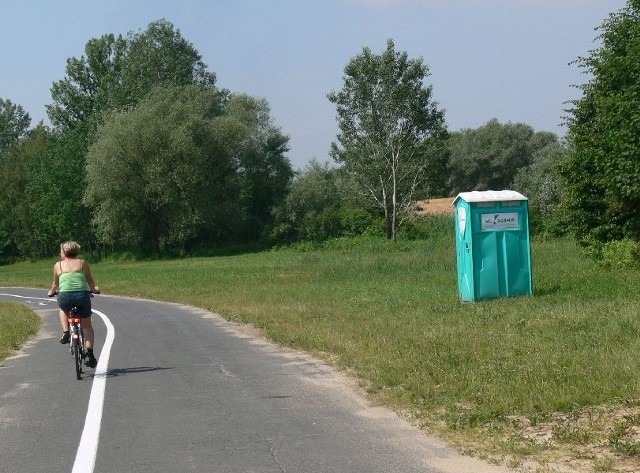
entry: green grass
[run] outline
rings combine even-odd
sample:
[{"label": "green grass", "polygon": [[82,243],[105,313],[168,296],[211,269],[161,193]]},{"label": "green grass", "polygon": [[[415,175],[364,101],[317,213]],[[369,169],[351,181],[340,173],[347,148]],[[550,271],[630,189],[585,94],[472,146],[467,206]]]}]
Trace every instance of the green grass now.
[{"label": "green grass", "polygon": [[31,337],[36,334],[41,324],[41,319],[23,304],[4,302],[0,302],[0,363],[17,350]]},{"label": "green grass", "polygon": [[[102,262],[92,265],[95,277],[105,293],[180,302],[215,311],[234,321],[254,324],[277,343],[305,350],[356,376],[372,397],[409,415],[415,421],[452,439],[460,432],[496,433],[508,431],[514,417],[536,420],[558,412],[572,413],[598,406],[637,405],[640,398],[640,276],[636,273],[599,269],[584,257],[573,242],[566,240],[534,241],[532,245],[534,296],[467,303],[458,300],[454,237],[446,233],[427,240],[391,243],[378,239],[338,240],[316,248],[285,249],[245,255],[144,262]],[[20,285],[47,288],[53,261],[0,266],[0,286]]]}]

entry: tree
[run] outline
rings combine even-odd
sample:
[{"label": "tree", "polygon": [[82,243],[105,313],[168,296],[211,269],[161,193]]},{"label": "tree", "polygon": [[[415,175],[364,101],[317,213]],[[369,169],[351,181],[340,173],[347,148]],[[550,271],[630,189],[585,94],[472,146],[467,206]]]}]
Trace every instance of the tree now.
[{"label": "tree", "polygon": [[567,118],[569,131],[568,140],[573,150],[561,172],[566,181],[566,206],[570,213],[573,231],[581,242],[600,243],[623,239],[640,240],[640,133],[638,133],[640,121],[640,24],[640,0],[629,0],[624,8],[610,15],[599,28],[602,46],[590,52],[589,56],[579,58],[574,62],[592,78],[578,87],[583,95],[573,102]]},{"label": "tree", "polygon": [[493,119],[477,129],[465,129],[451,134],[448,145],[450,153],[448,171],[450,192],[452,196],[460,192],[475,190],[502,190],[510,187],[518,170],[530,165],[533,161],[535,154],[548,145],[557,142],[557,136],[548,132],[535,132],[531,126],[521,123],[514,123],[501,124],[497,119]]},{"label": "tree", "polygon": [[149,24],[146,31],[128,35],[127,49],[123,59],[122,72],[122,83],[127,91],[128,105],[132,105],[145,96],[148,91],[157,86],[183,86],[191,84],[199,84],[205,87],[210,88],[214,86],[216,78],[214,73],[207,71],[207,65],[203,62],[200,54],[191,43],[182,37],[180,30],[176,30],[171,23],[165,20],[159,20]]},{"label": "tree", "polygon": [[60,131],[64,132],[73,129],[78,125],[92,120],[96,124],[102,113],[127,103],[126,95],[124,91],[122,76],[123,59],[126,53],[127,41],[120,36],[116,37],[112,34],[108,34],[96,39],[90,39],[85,46],[85,56],[78,58],[74,57],[67,59],[66,72],[66,77],[52,85],[51,92],[53,103],[45,106],[51,123]]},{"label": "tree", "polygon": [[351,59],[344,70],[344,85],[341,91],[328,93],[328,98],[337,107],[337,119],[340,131],[331,147],[331,155],[336,162],[341,163],[384,214],[386,233],[387,238],[395,240],[399,226],[413,207],[416,194],[421,191],[428,195],[429,189],[422,188],[433,165],[430,160],[443,158],[442,150],[447,133],[444,121],[444,112],[438,109],[432,95],[432,86],[425,86],[424,81],[429,74],[429,69],[422,59],[409,59],[406,52],[396,52],[393,40],[388,39],[386,50],[378,56],[365,46],[361,54]]},{"label": "tree", "polygon": [[20,230],[24,229],[23,220],[26,214],[24,210],[24,191],[26,183],[25,163],[29,154],[29,147],[23,146],[29,135],[28,130],[31,121],[29,115],[24,110],[22,106],[13,104],[10,100],[0,99],[0,237],[0,259],[17,256]]},{"label": "tree", "polygon": [[85,156],[88,146],[87,132],[80,127],[54,140],[49,138],[47,145],[39,152],[33,153],[26,162],[27,180],[24,197],[28,208],[26,219],[28,230],[28,237],[21,245],[24,254],[36,256],[47,256],[56,253],[56,245],[63,241],[71,239],[81,241],[86,249],[91,249],[95,241],[90,226],[90,212],[83,203],[83,196],[86,185],[84,168],[85,164]]},{"label": "tree", "polygon": [[119,108],[130,109],[155,86],[185,85],[196,83],[212,88],[215,83],[215,74],[207,71],[199,53],[169,21],[159,20],[149,24],[146,31],[128,34],[126,38],[109,34],[89,41],[85,47],[85,56],[67,59],[66,78],[54,83],[51,89],[53,103],[46,106],[51,123],[61,131],[71,130],[80,123],[91,121],[98,125],[106,112]]},{"label": "tree", "polygon": [[337,235],[339,225],[338,220],[338,211],[342,204],[336,177],[336,170],[330,168],[328,163],[320,163],[313,158],[303,170],[297,172],[289,187],[287,195],[277,210],[277,225],[271,236],[272,240],[278,243],[290,243],[301,240],[306,241],[320,241]]},{"label": "tree", "polygon": [[219,137],[227,136],[228,153],[237,158],[237,184],[239,189],[238,210],[234,218],[237,239],[254,241],[263,238],[269,232],[273,219],[273,210],[286,196],[288,185],[293,176],[291,165],[285,154],[288,150],[288,136],[284,135],[273,123],[268,102],[263,99],[257,99],[244,94],[232,95],[225,108],[225,114],[216,119],[216,129]]},{"label": "tree", "polygon": [[[287,137],[277,136],[277,129],[271,128],[268,107],[261,101],[242,96],[229,97],[224,93],[197,85],[154,89],[133,110],[115,113],[100,127],[97,139],[89,151],[87,159],[87,187],[85,202],[95,209],[93,223],[101,240],[118,248],[153,253],[187,252],[195,244],[213,244],[228,241],[243,230],[243,218],[263,223],[262,216],[253,214],[261,209],[256,200],[260,198],[259,181],[272,179],[275,185],[291,171],[281,153],[286,149]],[[267,202],[277,198],[279,193],[263,194]],[[250,182],[255,188],[246,189]]]},{"label": "tree", "polygon": [[29,115],[24,110],[22,106],[13,104],[10,100],[5,100],[0,98],[0,163],[7,149],[12,145],[18,143],[21,139],[25,137],[31,121]]},{"label": "tree", "polygon": [[560,175],[560,169],[569,154],[569,150],[564,143],[553,142],[536,152],[530,165],[519,169],[515,176],[512,188],[526,196],[529,200],[530,216],[533,232],[555,235],[562,235],[567,233],[567,227],[566,214],[561,205],[564,191],[564,184]]},{"label": "tree", "polygon": [[217,92],[192,86],[184,88],[156,88],[133,110],[113,113],[99,129],[97,139],[90,149],[87,158],[87,184],[85,202],[94,208],[93,224],[101,241],[123,249],[156,253],[161,251],[184,250],[198,235],[203,224],[221,215],[213,215],[227,204],[234,194],[228,190],[229,178],[234,169],[226,156],[220,156],[220,146],[212,132],[211,121],[222,113],[224,96]]},{"label": "tree", "polygon": [[[163,19],[149,24],[147,30],[129,34],[125,37],[108,34],[96,39],[92,39],[86,44],[84,57],[67,59],[66,78],[53,84],[51,91],[53,103],[47,106],[47,113],[60,136],[73,135],[72,141],[83,145],[86,152],[95,138],[98,127],[103,121],[117,112],[128,113],[155,87],[174,87],[197,83],[201,87],[211,90],[213,94],[220,94],[215,89],[215,75],[207,71],[201,57],[192,44],[185,40],[172,24]],[[58,210],[74,211],[75,205],[56,205]],[[79,214],[72,213],[56,220],[65,223]],[[85,170],[86,157],[83,153],[80,157],[80,169]],[[78,177],[80,189],[84,190],[84,175]],[[156,116],[148,116],[149,127],[153,127]],[[74,158],[81,147],[74,147],[70,152]],[[46,166],[35,170],[44,174]],[[152,239],[152,245],[158,244],[158,239]],[[142,143],[141,150],[147,151]],[[38,194],[35,187],[31,192]],[[162,199],[176,196],[162,196]],[[82,218],[86,228],[90,228]],[[142,157],[150,157],[143,153]]]},{"label": "tree", "polygon": [[45,152],[54,142],[50,132],[40,123],[36,128],[30,131],[26,137],[17,144],[10,147],[7,151],[4,158],[0,163],[0,208],[0,260],[25,256],[36,256],[30,253],[32,245],[34,231],[31,219],[31,213],[27,202],[26,191],[29,180],[27,169],[29,161],[36,159],[38,155]]}]

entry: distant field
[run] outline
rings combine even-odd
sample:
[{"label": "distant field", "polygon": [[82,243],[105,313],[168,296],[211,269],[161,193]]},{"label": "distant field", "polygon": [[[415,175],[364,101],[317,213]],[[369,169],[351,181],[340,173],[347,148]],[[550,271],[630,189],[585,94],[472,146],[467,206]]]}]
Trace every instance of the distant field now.
[{"label": "distant field", "polygon": [[[94,273],[104,292],[185,303],[218,312],[230,320],[251,324],[275,342],[307,351],[355,377],[374,400],[386,404],[427,431],[435,433],[468,452],[522,469],[533,458],[542,466],[534,472],[554,472],[554,465],[570,464],[574,471],[640,471],[640,362],[640,275],[595,268],[570,240],[532,241],[534,296],[463,304],[458,298],[452,216],[431,216],[434,233],[428,240],[389,242],[374,238],[331,241],[322,246],[304,245],[294,248],[234,256],[141,262],[105,261],[94,264]],[[47,288],[53,260],[0,267],[0,286],[20,285]]]},{"label": "distant field", "polygon": [[419,214],[454,214],[454,208],[453,204],[454,198],[446,197],[448,198],[443,198],[433,199],[418,201],[416,204],[419,210]]}]

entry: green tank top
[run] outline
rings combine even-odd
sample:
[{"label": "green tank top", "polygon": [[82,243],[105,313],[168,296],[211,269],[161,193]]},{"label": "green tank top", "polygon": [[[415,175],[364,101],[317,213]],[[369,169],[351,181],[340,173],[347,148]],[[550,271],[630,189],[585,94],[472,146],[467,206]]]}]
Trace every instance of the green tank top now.
[{"label": "green tank top", "polygon": [[89,291],[90,289],[85,276],[84,272],[67,272],[59,274],[59,292],[66,292]]}]

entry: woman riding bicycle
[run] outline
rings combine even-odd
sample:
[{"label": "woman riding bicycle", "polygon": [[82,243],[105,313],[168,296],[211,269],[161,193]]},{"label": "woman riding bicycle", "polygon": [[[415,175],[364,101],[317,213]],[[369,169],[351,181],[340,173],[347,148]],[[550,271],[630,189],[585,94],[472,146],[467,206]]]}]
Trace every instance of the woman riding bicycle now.
[{"label": "woman riding bicycle", "polygon": [[74,306],[78,308],[81,316],[81,323],[85,336],[87,352],[87,358],[86,365],[91,368],[95,368],[97,361],[93,352],[94,333],[91,320],[91,306],[90,293],[100,293],[99,287],[95,285],[89,264],[83,260],[77,257],[81,246],[73,241],[68,241],[60,245],[60,253],[61,261],[55,263],[53,270],[53,283],[48,295],[52,296],[58,294],[57,302],[60,309],[59,315],[63,331],[60,343],[69,343],[70,339],[68,318],[70,309]]}]

